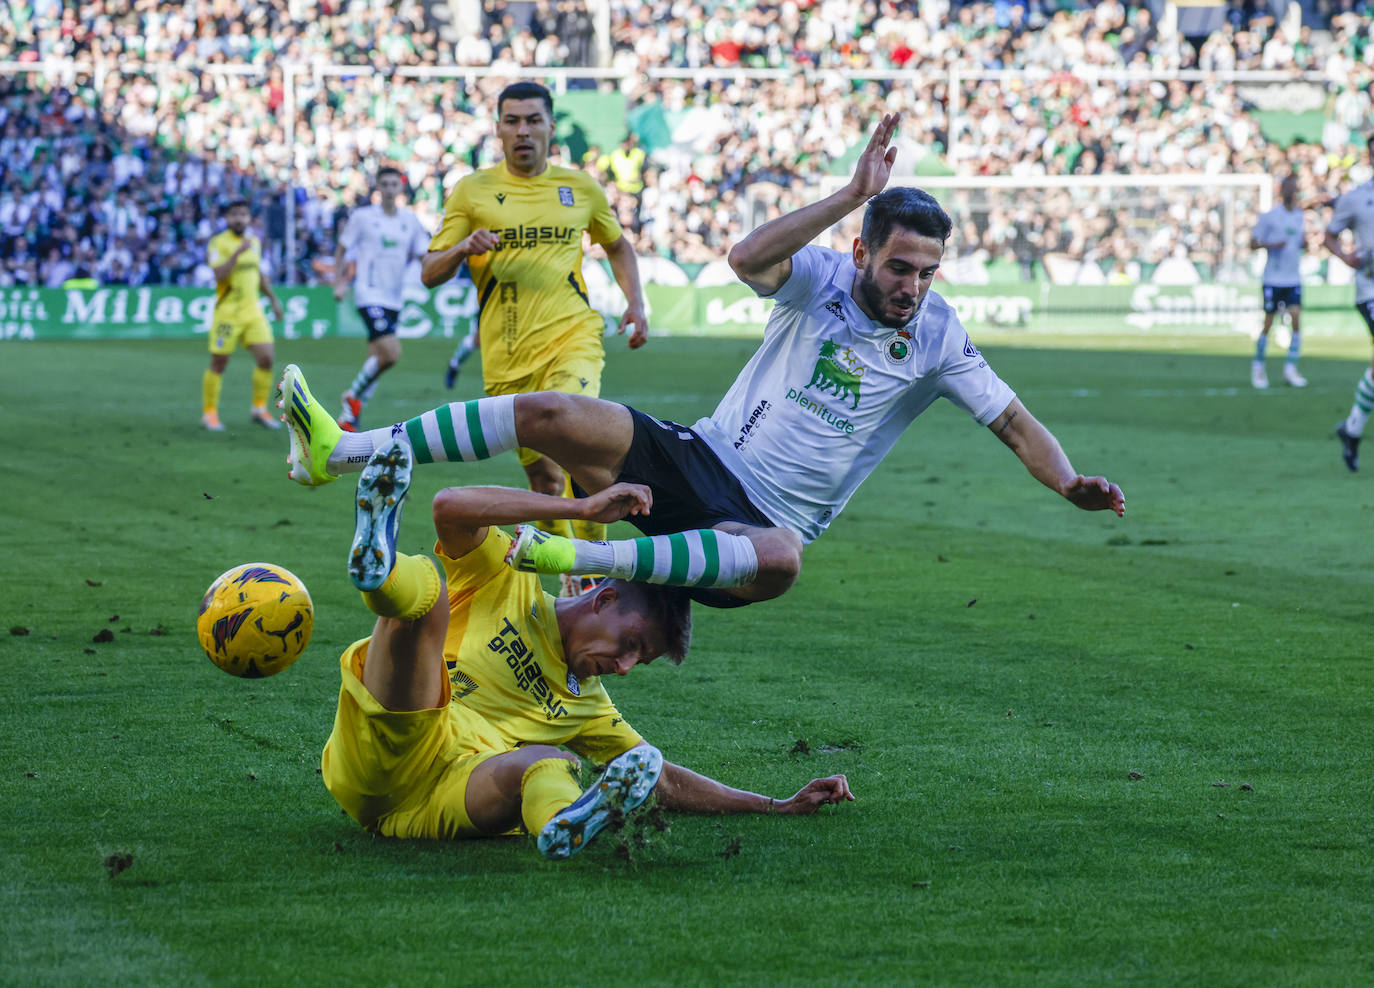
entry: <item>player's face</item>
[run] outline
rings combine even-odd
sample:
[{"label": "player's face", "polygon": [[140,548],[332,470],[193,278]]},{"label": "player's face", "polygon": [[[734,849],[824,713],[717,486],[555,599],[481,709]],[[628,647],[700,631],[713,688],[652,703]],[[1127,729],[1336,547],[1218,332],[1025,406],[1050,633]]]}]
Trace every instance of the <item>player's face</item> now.
[{"label": "player's face", "polygon": [[613,589],[604,587],[589,593],[588,610],[567,642],[567,662],[570,672],[579,679],[615,674],[624,676],[637,665],[649,663],[666,650],[665,637],[650,618],[620,601]]},{"label": "player's face", "polygon": [[854,261],[859,273],[855,286],[854,296],[863,311],[871,318],[884,325],[899,328],[905,325],[920,306],[941,263],[944,247],[942,241],[896,226],[885,244],[876,251],[871,251],[861,238],[856,238],[853,249]]},{"label": "player's face", "polygon": [[397,175],[388,173],[377,180],[377,188],[383,202],[394,202],[401,190],[401,178]]},{"label": "player's face", "polygon": [[226,214],[227,228],[237,235],[242,235],[248,227],[250,216],[249,210],[241,206],[230,209]]},{"label": "player's face", "polygon": [[508,169],[516,174],[528,176],[539,174],[545,169],[554,127],[543,100],[537,99],[507,99],[501,104],[496,133],[502,145]]}]

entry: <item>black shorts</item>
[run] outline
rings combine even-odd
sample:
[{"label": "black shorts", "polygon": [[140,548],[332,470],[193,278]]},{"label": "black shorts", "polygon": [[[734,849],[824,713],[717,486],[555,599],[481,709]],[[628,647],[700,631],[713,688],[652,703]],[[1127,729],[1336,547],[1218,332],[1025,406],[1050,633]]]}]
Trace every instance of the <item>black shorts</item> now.
[{"label": "black shorts", "polygon": [[1276,313],[1279,307],[1292,308],[1301,306],[1302,286],[1278,286],[1262,285],[1263,308],[1266,313]]},{"label": "black shorts", "polygon": [[1374,300],[1367,300],[1365,301],[1356,303],[1357,310],[1364,319],[1371,336],[1374,337]]},{"label": "black shorts", "polygon": [[387,336],[395,334],[398,322],[399,310],[375,306],[359,307],[358,311],[367,329],[369,342]]},{"label": "black shorts", "polygon": [[[633,439],[617,482],[641,484],[651,488],[654,503],[648,516],[631,516],[625,519],[646,535],[653,536],[711,527],[727,521],[762,527],[778,527],[751,503],[741,484],[725,467],[703,439],[688,428],[674,422],[662,421],[628,406],[634,425]],[[719,590],[689,587],[688,592],[692,599],[712,607],[735,607],[751,603]],[[574,483],[575,494],[583,497],[585,493]]]}]

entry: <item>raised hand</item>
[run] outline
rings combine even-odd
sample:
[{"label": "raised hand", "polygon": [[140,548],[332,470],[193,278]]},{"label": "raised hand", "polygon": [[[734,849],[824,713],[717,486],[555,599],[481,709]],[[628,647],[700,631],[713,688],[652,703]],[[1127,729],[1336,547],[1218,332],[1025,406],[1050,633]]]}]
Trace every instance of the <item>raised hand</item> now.
[{"label": "raised hand", "polygon": [[867,146],[858,159],[848,188],[857,197],[866,200],[882,191],[890,178],[897,151],[890,143],[900,118],[900,114],[886,114],[876,128]]}]

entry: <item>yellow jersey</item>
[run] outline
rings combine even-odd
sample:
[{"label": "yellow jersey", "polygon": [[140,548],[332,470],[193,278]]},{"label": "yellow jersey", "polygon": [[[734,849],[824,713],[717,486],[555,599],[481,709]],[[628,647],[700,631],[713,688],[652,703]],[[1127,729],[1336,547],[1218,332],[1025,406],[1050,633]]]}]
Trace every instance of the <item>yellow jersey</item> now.
[{"label": "yellow jersey", "polygon": [[[253,238],[255,244],[238,256],[228,278],[216,281],[215,323],[239,320],[261,314],[261,309],[258,300],[261,284],[260,269],[261,261],[260,242]],[[226,229],[210,239],[207,246],[207,262],[213,269],[229,259],[243,242],[244,238]]]},{"label": "yellow jersey", "polygon": [[490,392],[495,385],[527,378],[552,361],[570,342],[590,339],[600,343],[605,319],[591,308],[581,271],[583,231],[601,246],[612,244],[623,234],[603,191],[587,172],[550,165],[539,175],[527,179],[510,173],[503,162],[460,179],[447,200],[442,226],[429,245],[430,252],[450,249],[476,230],[484,227],[501,238],[495,249],[467,260],[478,293],[479,321],[485,381]]},{"label": "yellow jersey", "polygon": [[444,651],[454,703],[481,715],[511,748],[524,744],[562,745],[593,762],[605,763],[644,740],[624,721],[597,676],[579,681],[569,675],[554,610],[555,598],[544,592],[536,575],[514,571],[503,563],[512,537],[493,526],[482,544],[459,559],[447,558],[437,544],[434,550],[444,567],[448,586],[450,620]]}]

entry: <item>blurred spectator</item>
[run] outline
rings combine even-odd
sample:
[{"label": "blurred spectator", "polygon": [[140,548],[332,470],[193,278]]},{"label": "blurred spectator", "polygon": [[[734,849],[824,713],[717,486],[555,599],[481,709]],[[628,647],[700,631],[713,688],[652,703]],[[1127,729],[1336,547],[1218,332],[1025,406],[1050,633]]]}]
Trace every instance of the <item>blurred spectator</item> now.
[{"label": "blurred spectator", "polygon": [[[1274,172],[1285,161],[1297,173],[1305,200],[1326,200],[1369,171],[1356,136],[1373,127],[1371,4],[1358,0],[1307,5],[1322,18],[1297,27],[1276,22],[1265,5],[1230,4],[1231,17],[1206,37],[1177,37],[1139,3],[826,0],[742,6],[717,0],[610,0],[609,62],[624,74],[600,87],[625,93],[632,138],[607,154],[591,148],[581,163],[613,176],[612,205],[639,249],[691,267],[718,261],[744,230],[814,198],[826,176],[841,175],[882,112],[903,113],[898,160],[908,169],[1009,176]],[[379,6],[369,0],[222,0],[44,3],[0,36],[0,60],[74,59],[72,74],[0,74],[0,278],[8,284],[48,284],[72,268],[138,283],[204,283],[203,244],[221,225],[218,204],[242,196],[254,201],[269,257],[299,280],[318,280],[317,257],[331,255],[340,219],[370,194],[368,178],[382,162],[401,168],[422,221],[433,227],[452,180],[497,158],[490,122],[502,78],[422,79],[396,74],[396,66],[582,66],[599,61],[595,25],[584,0],[486,1],[480,36],[444,37],[421,0]],[[1080,279],[1147,278],[1182,248],[1203,278],[1227,275],[1226,230],[1248,228],[1258,203],[1218,189],[1195,188],[1182,193],[1088,189],[949,195],[963,268],[1041,276],[1051,267]],[[1328,117],[1318,136],[1285,148],[1268,140],[1247,88],[1219,82],[1093,82],[1087,71],[1135,69],[1312,69]],[[693,68],[782,68],[782,78],[696,77]],[[295,133],[286,134],[286,63],[302,67],[294,84]],[[375,68],[376,74],[329,76],[310,71],[330,63]],[[1007,68],[1035,69],[1034,77],[995,80],[976,73]],[[284,256],[288,208],[295,221],[296,255]],[[952,118],[949,79],[955,69],[963,75]],[[864,72],[910,72],[900,81],[862,78]],[[681,71],[680,77],[648,77],[649,69]]]}]

